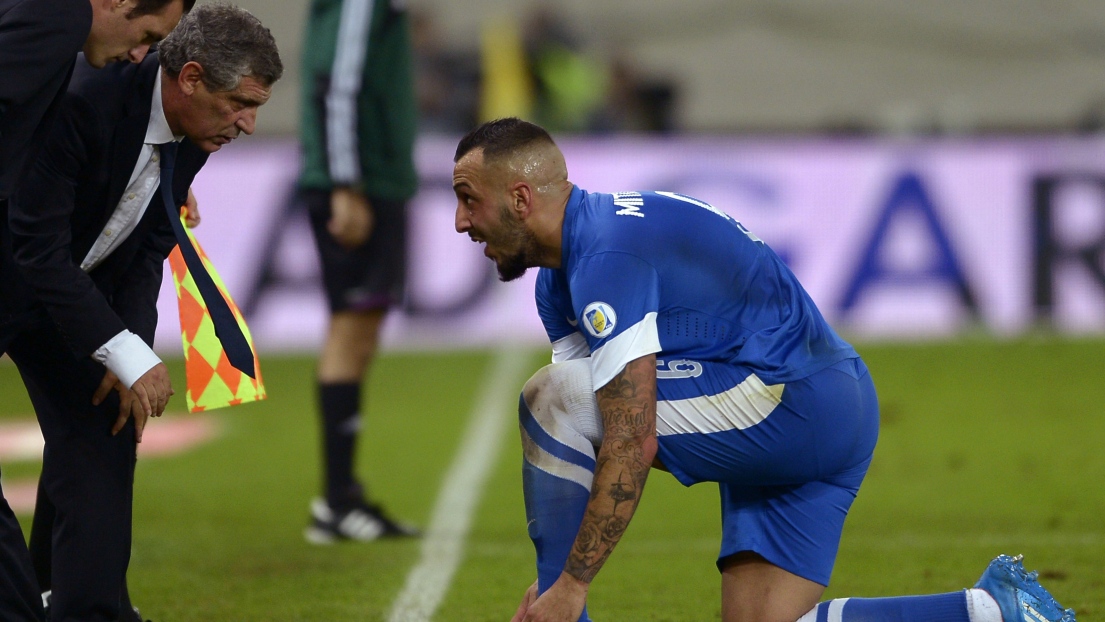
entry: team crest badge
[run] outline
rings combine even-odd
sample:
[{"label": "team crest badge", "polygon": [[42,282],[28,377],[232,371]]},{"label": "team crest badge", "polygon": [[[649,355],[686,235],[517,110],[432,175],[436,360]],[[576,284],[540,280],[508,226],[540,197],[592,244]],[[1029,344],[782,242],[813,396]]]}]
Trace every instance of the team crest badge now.
[{"label": "team crest badge", "polygon": [[612,333],[615,327],[617,319],[616,314],[613,309],[609,304],[602,302],[593,302],[586,306],[583,313],[584,322],[583,323],[589,333],[594,337],[599,339],[604,338]]}]

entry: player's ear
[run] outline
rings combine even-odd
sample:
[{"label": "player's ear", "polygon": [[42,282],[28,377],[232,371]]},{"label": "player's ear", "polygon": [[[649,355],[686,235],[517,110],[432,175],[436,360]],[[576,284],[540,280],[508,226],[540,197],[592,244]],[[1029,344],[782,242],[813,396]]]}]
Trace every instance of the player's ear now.
[{"label": "player's ear", "polygon": [[532,187],[526,182],[518,181],[511,188],[511,206],[518,216],[524,217],[528,216],[530,211],[533,207],[534,194]]}]

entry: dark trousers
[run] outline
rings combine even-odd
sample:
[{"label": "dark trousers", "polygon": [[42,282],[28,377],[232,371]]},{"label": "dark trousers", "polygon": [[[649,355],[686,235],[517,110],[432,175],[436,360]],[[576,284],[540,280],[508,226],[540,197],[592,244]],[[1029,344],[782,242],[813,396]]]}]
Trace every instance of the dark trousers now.
[{"label": "dark trousers", "polygon": [[[91,398],[106,372],[103,366],[88,358],[77,359],[48,320],[39,319],[22,328],[11,338],[6,351],[18,367],[39,420],[45,442],[41,485],[56,511],[52,532],[51,621],[113,622],[120,617],[120,601],[130,554],[132,494],[136,447],[132,420],[114,437],[110,430],[118,414],[119,400],[115,391],[99,406],[92,406]],[[22,552],[29,580],[36,590],[35,599],[40,601],[25,544]],[[8,620],[7,612],[0,609],[0,619]],[[0,537],[8,539],[7,525]],[[11,617],[16,620],[37,618]]]},{"label": "dark trousers", "polygon": [[[39,480],[34,512],[28,543],[33,568],[39,588],[43,593],[52,589],[53,541],[53,530],[56,517],[56,510],[45,489],[43,482]],[[142,622],[130,600],[128,589],[125,582],[120,597],[120,615],[119,622]]]},{"label": "dark trousers", "polygon": [[21,528],[6,500],[0,498],[0,619],[13,622],[40,622],[43,618],[42,604],[37,584],[34,580],[31,562]]},{"label": "dark trousers", "polygon": [[[5,498],[0,495],[0,620],[16,622],[41,621],[44,617],[39,588],[35,580],[26,542],[19,523]],[[0,353],[5,352],[11,342],[16,337],[20,323],[8,317],[0,318]]]}]

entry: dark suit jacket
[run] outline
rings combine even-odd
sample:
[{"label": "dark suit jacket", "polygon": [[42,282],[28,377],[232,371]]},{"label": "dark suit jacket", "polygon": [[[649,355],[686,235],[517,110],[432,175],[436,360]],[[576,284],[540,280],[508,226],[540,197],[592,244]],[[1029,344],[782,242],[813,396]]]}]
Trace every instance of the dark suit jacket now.
[{"label": "dark suit jacket", "polygon": [[43,143],[55,110],[61,99],[73,68],[76,56],[83,46],[92,24],[91,4],[85,0],[0,0],[0,202],[8,198],[15,190],[28,162],[32,161],[33,152]]},{"label": "dark suit jacket", "polygon": [[[86,274],[78,267],[114,211],[132,173],[143,144],[150,115],[153,88],[159,68],[157,53],[150,53],[142,64],[118,63],[97,71],[80,61],[42,153],[11,200],[0,247],[0,298],[14,315],[46,310],[77,356],[88,356],[126,327],[151,344],[157,319],[156,302],[160,287],[163,262],[176,243],[158,190],[133,233],[95,269]],[[180,145],[172,188],[177,205],[183,205],[189,187],[208,155],[186,139]]]}]

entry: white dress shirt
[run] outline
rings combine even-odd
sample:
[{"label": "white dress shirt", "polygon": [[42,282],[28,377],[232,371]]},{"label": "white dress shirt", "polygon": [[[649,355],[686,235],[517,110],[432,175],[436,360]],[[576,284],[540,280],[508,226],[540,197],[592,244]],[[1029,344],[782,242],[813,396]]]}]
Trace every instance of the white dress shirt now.
[{"label": "white dress shirt", "polygon": [[[144,142],[125,190],[115,210],[79,267],[86,272],[93,270],[123,243],[134,230],[144,214],[159,186],[160,169],[158,145],[172,141],[179,141],[182,137],[174,136],[165,117],[161,91],[162,80],[160,70],[154,84],[150,116]],[[146,372],[161,362],[149,346],[136,334],[124,329],[93,353],[93,358],[102,363],[119,378],[122,383],[129,388]]]}]

